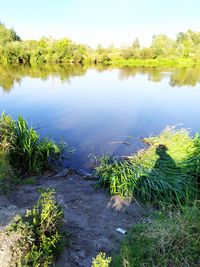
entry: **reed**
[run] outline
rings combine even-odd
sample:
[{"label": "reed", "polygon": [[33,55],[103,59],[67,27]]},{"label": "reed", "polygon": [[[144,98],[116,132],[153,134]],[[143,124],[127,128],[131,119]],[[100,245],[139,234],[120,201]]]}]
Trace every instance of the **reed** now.
[{"label": "reed", "polygon": [[40,135],[32,127],[28,128],[28,124],[20,115],[16,121],[11,118],[3,113],[0,120],[0,138],[1,142],[0,145],[0,149],[8,152],[9,156],[9,162],[18,172],[23,173],[34,173],[38,174],[42,172],[46,169],[53,163],[59,159],[63,152],[64,147],[64,143],[57,144],[53,141],[48,138],[40,138]]},{"label": "reed", "polygon": [[125,158],[121,158],[117,157],[111,158],[108,156],[104,157],[100,160],[100,164],[96,169],[97,174],[100,176],[100,185],[107,188],[113,194],[119,194],[125,197],[129,196],[138,197],[144,202],[152,203],[157,205],[162,202],[179,204],[177,203],[184,203],[196,198],[197,192],[197,180],[199,172],[200,148],[200,139],[197,134],[193,139],[187,130],[183,129],[179,130],[167,127],[160,135],[144,139],[144,141],[148,147],[129,157]]}]

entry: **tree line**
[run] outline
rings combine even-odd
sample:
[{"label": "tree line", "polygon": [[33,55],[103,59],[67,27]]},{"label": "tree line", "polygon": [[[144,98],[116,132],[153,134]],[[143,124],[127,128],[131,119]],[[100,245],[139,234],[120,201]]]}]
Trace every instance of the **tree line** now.
[{"label": "tree line", "polygon": [[83,44],[78,44],[67,38],[56,40],[52,38],[48,38],[44,37],[39,40],[22,40],[15,31],[16,30],[6,28],[4,24],[0,22],[0,63],[5,64],[19,64],[40,65],[48,63],[49,64],[79,64],[84,65],[93,63],[97,64],[101,63],[105,65],[109,65],[122,64],[127,61],[133,60],[139,64],[140,61],[149,60],[180,60],[189,59],[193,62],[200,61],[200,32],[196,32],[189,30],[186,32],[180,32],[177,36],[175,40],[163,34],[153,36],[152,41],[149,47],[141,47],[139,40],[136,38],[130,46],[124,45],[118,48],[112,44],[105,48],[100,45],[95,49]]}]

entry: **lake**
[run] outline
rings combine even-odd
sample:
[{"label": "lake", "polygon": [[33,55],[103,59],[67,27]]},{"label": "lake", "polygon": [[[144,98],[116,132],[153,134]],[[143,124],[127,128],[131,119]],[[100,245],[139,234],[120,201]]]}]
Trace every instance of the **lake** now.
[{"label": "lake", "polygon": [[111,69],[102,67],[94,68],[51,66],[38,68],[20,67],[6,67],[0,66],[0,112],[4,111],[16,118],[20,114],[35,128],[39,131],[42,136],[48,135],[57,141],[61,138],[72,146],[76,148],[76,152],[67,164],[73,167],[89,169],[92,155],[100,155],[108,153],[115,155],[128,155],[142,148],[141,138],[160,133],[167,125],[176,125],[180,127],[190,128],[193,133],[200,130],[200,69],[160,69],[152,68],[148,69],[136,68]]}]

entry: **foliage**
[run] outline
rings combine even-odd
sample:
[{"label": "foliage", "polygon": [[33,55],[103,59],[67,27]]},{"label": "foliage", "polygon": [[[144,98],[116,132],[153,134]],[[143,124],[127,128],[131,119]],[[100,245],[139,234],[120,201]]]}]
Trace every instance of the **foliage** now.
[{"label": "foliage", "polygon": [[58,145],[51,140],[47,138],[41,139],[39,135],[31,126],[29,129],[27,123],[20,115],[17,121],[15,121],[9,116],[7,116],[3,113],[0,120],[0,136],[2,140],[2,147],[9,146],[9,160],[12,166],[22,173],[39,173],[43,171],[48,168],[49,164],[59,159],[59,157],[62,153],[64,146],[62,143]]},{"label": "foliage", "polygon": [[110,257],[106,257],[106,254],[101,252],[100,252],[92,262],[92,267],[109,267],[111,262],[111,258]]},{"label": "foliage", "polygon": [[163,34],[153,36],[151,45],[148,47],[141,47],[138,39],[136,38],[130,46],[123,45],[119,48],[117,48],[112,44],[105,48],[99,44],[96,49],[93,49],[87,45],[77,44],[66,38],[58,40],[44,37],[37,41],[33,40],[22,41],[13,29],[7,29],[1,22],[0,27],[0,63],[15,65],[29,65],[60,64],[79,64],[84,65],[93,64],[99,64],[117,66],[166,66],[170,67],[174,66],[181,67],[188,67],[198,65],[200,65],[200,33],[189,30],[186,32],[180,32],[177,36],[176,41]]},{"label": "foliage", "polygon": [[5,116],[7,115],[3,112],[1,115],[0,122],[0,149],[5,152],[8,152],[11,148],[11,144],[15,142],[16,138],[15,134],[16,126],[14,120],[9,116]]},{"label": "foliage", "polygon": [[[1,24],[0,26],[0,62],[5,64],[16,65],[40,65],[48,63],[51,64],[82,64],[87,59],[86,46],[80,44],[76,44],[69,39],[66,38],[58,40],[54,40],[51,38],[43,38],[38,41],[32,40],[22,41],[14,35],[14,31],[12,29],[12,34],[13,38],[7,38],[3,32],[1,35]],[[10,31],[3,26],[5,31]]]},{"label": "foliage", "polygon": [[3,152],[0,148],[0,194],[1,192],[1,191],[5,193],[10,189],[10,182],[11,180],[14,176],[13,170],[9,163],[7,156],[7,154],[4,150]]},{"label": "foliage", "polygon": [[200,265],[200,241],[199,237],[200,229],[200,203],[196,202],[192,207],[185,207],[180,210],[172,212],[157,212],[148,224],[147,222],[136,224],[128,234],[124,241],[123,241],[119,256],[116,256],[113,260],[113,266],[118,267],[124,266],[131,267],[143,267],[147,266],[168,267],[168,266],[181,267],[185,266],[196,267]]},{"label": "foliage", "polygon": [[178,204],[187,202],[190,200],[195,198],[197,193],[197,177],[199,176],[200,144],[200,139],[197,134],[193,139],[185,129],[177,130],[173,128],[166,128],[160,135],[145,139],[144,142],[150,146],[146,149],[140,151],[136,154],[127,158],[111,158],[108,156],[102,158],[99,165],[96,169],[97,173],[100,177],[100,184],[105,187],[108,188],[111,194],[119,194],[123,196],[132,196],[139,197],[142,201],[157,204],[162,202]]},{"label": "foliage", "polygon": [[20,38],[13,29],[7,29],[3,23],[0,23],[0,46],[3,46],[8,43],[14,41],[20,41]]},{"label": "foliage", "polygon": [[25,217],[17,216],[13,221],[4,231],[8,237],[17,236],[16,240],[12,245],[10,249],[12,250],[12,255],[9,266],[16,266],[23,267],[27,266],[44,267],[51,266],[59,249],[59,245],[61,241],[61,237],[63,221],[64,214],[60,205],[58,205],[55,199],[55,192],[49,189],[49,190],[43,192],[39,198],[37,202],[31,210],[27,211]]},{"label": "foliage", "polygon": [[9,188],[9,183],[14,175],[12,168],[9,163],[9,149],[11,148],[11,144],[14,140],[14,133],[13,135],[14,126],[13,122],[11,118],[6,116],[3,112],[2,115],[0,122],[0,192],[2,189],[5,193]]}]

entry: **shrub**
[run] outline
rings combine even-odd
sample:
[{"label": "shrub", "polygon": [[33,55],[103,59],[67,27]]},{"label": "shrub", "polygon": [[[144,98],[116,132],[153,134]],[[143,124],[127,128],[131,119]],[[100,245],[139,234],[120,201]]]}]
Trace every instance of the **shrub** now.
[{"label": "shrub", "polygon": [[193,139],[186,130],[176,130],[173,128],[167,128],[158,136],[144,139],[144,142],[150,146],[146,149],[140,151],[136,154],[126,158],[111,158],[107,156],[102,158],[99,165],[96,169],[97,173],[100,177],[100,184],[108,189],[113,194],[119,194],[123,196],[138,196],[142,201],[159,204],[160,202],[175,203],[183,203],[196,197],[197,191],[197,178],[199,173],[200,147],[200,139],[197,134]]},{"label": "shrub", "polygon": [[61,206],[56,203],[55,196],[55,192],[52,190],[47,190],[42,193],[34,207],[26,213],[25,217],[16,216],[14,220],[4,231],[1,235],[5,241],[7,235],[7,244],[11,243],[9,250],[11,250],[10,257],[10,266],[20,266],[18,267],[27,266],[33,266],[37,267],[42,266],[46,267],[51,266],[55,258],[61,239],[63,220],[64,215]]},{"label": "shrub", "polygon": [[120,256],[116,256],[113,260],[114,262],[113,266],[117,267],[118,266],[142,267],[149,266],[166,267],[170,266],[179,267],[187,266],[194,267],[200,266],[200,241],[199,237],[200,229],[200,203],[198,202],[191,207],[185,207],[180,211],[164,213],[162,212],[157,212],[150,223],[145,222],[134,226],[123,242],[120,252]]}]

